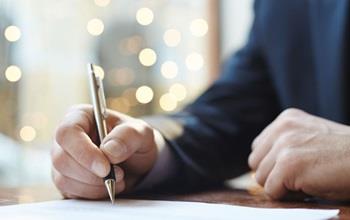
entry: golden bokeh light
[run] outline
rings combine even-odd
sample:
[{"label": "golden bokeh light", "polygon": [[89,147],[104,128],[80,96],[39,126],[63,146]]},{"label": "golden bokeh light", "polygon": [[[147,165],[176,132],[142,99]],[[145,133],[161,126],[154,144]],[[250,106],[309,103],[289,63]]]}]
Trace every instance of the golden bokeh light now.
[{"label": "golden bokeh light", "polygon": [[25,126],[20,129],[20,137],[23,141],[28,142],[29,142],[33,141],[36,137],[36,131],[33,127],[29,126]]},{"label": "golden bokeh light", "polygon": [[102,34],[104,30],[104,25],[103,21],[97,18],[93,18],[95,19],[91,19],[87,24],[87,30],[90,34],[94,36],[98,36]]},{"label": "golden bokeh light", "polygon": [[109,5],[111,1],[112,0],[94,0],[95,4],[100,7],[105,7]]},{"label": "golden bokeh light", "polygon": [[206,35],[208,31],[208,24],[206,20],[202,19],[196,19],[192,21],[190,26],[190,30],[192,34],[193,35],[197,37],[202,37]]},{"label": "golden bokeh light", "polygon": [[156,63],[157,59],[157,55],[154,50],[153,50],[149,48],[146,48],[142,50],[141,51],[139,54],[139,60],[141,64],[148,67],[154,65]]},{"label": "golden bokeh light", "polygon": [[146,104],[152,101],[154,96],[154,92],[153,91],[150,87],[146,86],[142,86],[138,88],[136,92],[136,97],[137,101],[143,104]]},{"label": "golden bokeh light", "polygon": [[188,55],[186,59],[186,65],[188,69],[192,71],[196,71],[200,70],[203,66],[204,65],[204,61],[202,55],[201,55],[197,53],[192,53]]},{"label": "golden bokeh light", "polygon": [[163,95],[162,95],[159,101],[160,107],[165,111],[172,111],[176,109],[177,105],[177,101],[176,97],[172,94],[171,93],[167,93]]},{"label": "golden bokeh light", "polygon": [[97,77],[98,76],[100,78],[102,79],[100,80],[104,79],[105,74],[104,70],[101,66],[95,65],[94,66],[94,71]]},{"label": "golden bokeh light", "polygon": [[21,37],[21,30],[16,26],[8,26],[5,30],[4,35],[7,40],[11,42],[15,42],[19,40]]},{"label": "golden bokeh light", "polygon": [[147,8],[141,8],[137,11],[136,15],[136,19],[139,24],[144,26],[149,25],[153,22],[154,16],[153,11],[151,9]]},{"label": "golden bokeh light", "polygon": [[16,82],[20,80],[22,76],[22,73],[20,68],[16,66],[12,65],[13,66],[10,66],[6,69],[5,74],[6,79],[11,82]]},{"label": "golden bokeh light", "polygon": [[176,83],[174,84],[170,87],[169,92],[175,96],[177,100],[178,101],[182,101],[186,98],[187,94],[187,90],[186,90],[185,86],[179,83]]},{"label": "golden bokeh light", "polygon": [[161,72],[164,77],[168,79],[172,79],[176,77],[178,73],[178,67],[176,63],[172,61],[167,61],[163,63],[161,67]]},{"label": "golden bokeh light", "polygon": [[165,43],[168,47],[174,47],[178,46],[181,41],[181,34],[178,30],[174,29],[168,29],[164,34],[163,39]]}]

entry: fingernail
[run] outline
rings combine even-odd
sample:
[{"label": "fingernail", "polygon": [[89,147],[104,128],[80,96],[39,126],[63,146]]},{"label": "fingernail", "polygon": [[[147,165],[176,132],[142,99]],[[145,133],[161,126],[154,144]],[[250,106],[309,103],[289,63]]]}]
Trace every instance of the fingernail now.
[{"label": "fingernail", "polygon": [[113,140],[109,140],[109,141],[102,145],[103,149],[115,157],[121,156],[126,153],[126,149],[127,150],[125,146]]},{"label": "fingernail", "polygon": [[92,165],[92,168],[91,168],[94,173],[99,176],[102,177],[106,176],[107,170],[103,163],[98,161],[94,161]]}]

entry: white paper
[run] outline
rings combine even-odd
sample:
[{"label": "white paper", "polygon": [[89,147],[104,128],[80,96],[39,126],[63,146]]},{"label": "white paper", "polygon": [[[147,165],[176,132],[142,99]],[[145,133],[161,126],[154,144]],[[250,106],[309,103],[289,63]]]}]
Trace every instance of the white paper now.
[{"label": "white paper", "polygon": [[0,207],[0,219],[5,220],[99,220],[159,220],[187,220],[202,219],[207,220],[211,219],[234,220],[242,219],[247,220],[261,219],[266,220],[276,219],[291,220],[316,220],[333,218],[338,215],[339,210],[299,209],[279,209],[257,208],[238,206],[219,204],[215,204],[192,202],[153,201],[151,200],[128,200],[120,199],[113,205],[106,201],[92,201],[64,200],[27,204],[6,206]]}]

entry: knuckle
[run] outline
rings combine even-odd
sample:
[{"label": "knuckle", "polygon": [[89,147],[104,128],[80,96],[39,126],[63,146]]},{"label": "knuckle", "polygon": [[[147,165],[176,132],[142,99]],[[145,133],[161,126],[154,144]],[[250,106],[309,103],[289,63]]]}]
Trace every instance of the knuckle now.
[{"label": "knuckle", "polygon": [[67,126],[63,125],[60,125],[56,130],[55,135],[55,139],[58,144],[61,145],[64,143],[64,139],[66,138],[64,138],[67,134],[67,128],[68,130]]},{"label": "knuckle", "polygon": [[278,155],[277,160],[276,158],[276,163],[280,164],[284,164],[289,163],[290,159],[291,159],[293,154],[291,149],[286,148],[286,149],[281,150],[281,151]]},{"label": "knuckle", "polygon": [[283,150],[282,150],[278,157],[276,161],[277,166],[284,171],[283,173],[291,175],[299,171],[303,164],[302,155],[298,153],[298,151],[291,149],[287,148]]},{"label": "knuckle", "polygon": [[287,147],[290,145],[288,137],[285,135],[283,135],[279,137],[275,144],[276,146],[276,147],[280,148]]},{"label": "knuckle", "polygon": [[299,109],[295,108],[288,108],[284,110],[281,114],[282,116],[297,117],[301,115],[302,113],[303,115],[303,111]]},{"label": "knuckle", "polygon": [[140,119],[138,119],[131,125],[135,130],[135,131],[139,133],[140,135],[144,136],[148,136],[153,135],[153,129],[149,124],[144,121]]},{"label": "knuckle", "polygon": [[56,130],[55,134],[55,139],[58,144],[62,146],[63,145],[64,145],[66,137],[69,135],[71,135],[72,132],[77,131],[78,127],[75,123],[62,123]]},{"label": "knuckle", "polygon": [[297,119],[294,117],[288,116],[286,116],[282,118],[281,121],[280,126],[281,124],[282,129],[289,130],[294,128],[297,127],[298,123]]},{"label": "knuckle", "polygon": [[256,170],[257,167],[255,158],[253,154],[250,154],[248,158],[248,163],[249,167],[253,170]]},{"label": "knuckle", "polygon": [[136,123],[124,123],[126,124],[120,126],[124,126],[121,128],[124,130],[125,134],[132,135],[136,135],[138,134],[138,130],[136,125],[134,124]]},{"label": "knuckle", "polygon": [[290,131],[280,136],[277,140],[275,144],[276,146],[280,148],[293,147],[296,143],[298,139],[298,134],[297,134],[294,132]]}]

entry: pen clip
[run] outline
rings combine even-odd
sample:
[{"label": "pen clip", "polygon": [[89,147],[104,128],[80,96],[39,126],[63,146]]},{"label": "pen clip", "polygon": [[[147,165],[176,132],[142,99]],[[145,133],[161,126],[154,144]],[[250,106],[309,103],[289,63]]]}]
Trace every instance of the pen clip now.
[{"label": "pen clip", "polygon": [[105,95],[104,90],[103,83],[102,79],[98,76],[95,75],[98,89],[98,94],[100,102],[100,105],[101,113],[104,119],[107,119],[107,109]]}]

